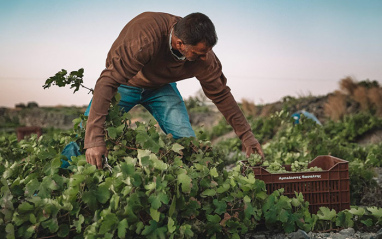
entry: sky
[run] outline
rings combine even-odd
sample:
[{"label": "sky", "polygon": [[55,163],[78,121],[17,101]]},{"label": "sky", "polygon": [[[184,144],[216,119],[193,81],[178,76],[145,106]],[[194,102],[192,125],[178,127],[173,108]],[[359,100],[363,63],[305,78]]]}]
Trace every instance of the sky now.
[{"label": "sky", "polygon": [[[382,0],[376,0],[202,0],[187,1],[155,0],[124,1],[120,0],[103,1],[99,0],[0,0],[0,106],[13,107],[19,103],[37,102],[40,106],[73,105],[86,106],[92,97],[85,88],[74,94],[70,87],[62,88],[55,86],[45,90],[42,87],[46,80],[62,69],[72,71],[85,68],[84,85],[93,88],[105,64],[107,54],[112,44],[126,23],[141,12],[148,11],[165,12],[180,16],[184,16],[193,12],[203,12],[214,22],[219,41],[213,49],[223,65],[223,72],[227,78],[232,93],[237,101],[244,99],[260,104],[275,102],[286,96],[298,97],[312,95],[316,96],[323,95],[338,89],[340,79],[350,76],[359,81],[367,79],[376,80],[382,85]],[[178,82],[178,88],[184,99],[196,94],[201,88],[197,80],[193,78]]]}]

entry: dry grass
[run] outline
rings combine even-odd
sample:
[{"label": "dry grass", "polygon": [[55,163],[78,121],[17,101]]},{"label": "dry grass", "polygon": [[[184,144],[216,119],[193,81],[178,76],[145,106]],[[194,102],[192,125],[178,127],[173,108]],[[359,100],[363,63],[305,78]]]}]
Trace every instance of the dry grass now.
[{"label": "dry grass", "polygon": [[378,87],[367,88],[364,86],[360,85],[357,81],[350,77],[346,77],[340,81],[340,88],[343,92],[347,94],[359,104],[362,111],[367,111],[371,108],[375,109],[377,115],[382,116],[382,88]]},{"label": "dry grass", "polygon": [[382,116],[382,88],[370,88],[367,95],[370,103],[375,109],[378,116]]},{"label": "dry grass", "polygon": [[267,105],[265,105],[262,110],[260,116],[263,117],[267,117],[271,115],[272,114],[273,106],[269,104]]},{"label": "dry grass", "polygon": [[258,111],[257,107],[256,106],[253,101],[245,100],[247,99],[242,99],[242,107],[243,113],[247,116],[256,116]]},{"label": "dry grass", "polygon": [[328,95],[328,101],[325,103],[324,108],[325,115],[331,119],[335,121],[339,120],[345,115],[346,111],[346,96],[341,93],[337,91],[332,95]]},{"label": "dry grass", "polygon": [[349,76],[340,80],[340,89],[347,94],[351,96],[353,96],[355,89],[358,87],[357,82],[350,77]]},{"label": "dry grass", "polygon": [[354,91],[352,96],[354,100],[360,104],[361,110],[365,111],[369,109],[370,105],[369,102],[368,93],[368,89],[367,89],[364,87],[358,86]]}]

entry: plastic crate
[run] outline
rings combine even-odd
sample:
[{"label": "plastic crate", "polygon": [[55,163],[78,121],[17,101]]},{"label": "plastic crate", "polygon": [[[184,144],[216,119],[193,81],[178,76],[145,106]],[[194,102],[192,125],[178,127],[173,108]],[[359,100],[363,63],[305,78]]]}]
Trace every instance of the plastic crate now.
[{"label": "plastic crate", "polygon": [[[348,161],[343,160],[332,156],[318,156],[308,164],[308,168],[317,166],[324,171],[295,172],[287,173],[277,173],[273,174],[267,171],[265,167],[258,166],[256,167],[250,167],[243,162],[245,166],[243,169],[252,168],[256,178],[265,181],[267,192],[269,194],[278,189],[284,188],[284,195],[290,197],[294,197],[296,192],[301,192],[303,195],[305,200],[309,202],[309,211],[314,214],[323,206],[334,209],[338,212],[345,209],[350,209],[349,173],[348,170]],[[286,171],[291,171],[290,165],[285,165]]]},{"label": "plastic crate", "polygon": [[37,137],[40,137],[42,134],[42,129],[41,127],[33,126],[29,126],[25,127],[19,127],[16,129],[18,141],[22,140],[23,139],[27,136],[30,136],[32,134],[37,134]]}]

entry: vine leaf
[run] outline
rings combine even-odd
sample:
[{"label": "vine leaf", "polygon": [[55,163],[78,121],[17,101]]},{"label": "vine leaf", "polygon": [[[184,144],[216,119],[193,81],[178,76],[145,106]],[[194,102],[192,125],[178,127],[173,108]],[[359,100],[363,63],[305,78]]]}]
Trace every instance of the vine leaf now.
[{"label": "vine leaf", "polygon": [[169,216],[168,223],[168,231],[169,233],[173,233],[176,229],[176,226],[173,224],[175,224],[173,219],[170,217]]},{"label": "vine leaf", "polygon": [[226,202],[217,200],[218,199],[214,199],[213,201],[213,205],[214,204],[216,208],[214,212],[220,215],[221,214],[225,213],[226,212],[227,204]]},{"label": "vine leaf", "polygon": [[84,221],[84,217],[81,213],[78,218],[78,220],[74,220],[73,223],[74,227],[75,226],[77,234],[78,233],[80,233],[82,229],[82,228],[81,224],[82,225]]},{"label": "vine leaf", "polygon": [[191,185],[192,180],[191,179],[186,173],[183,173],[178,175],[178,181],[181,186],[183,192],[186,193],[190,193],[192,184]]},{"label": "vine leaf", "polygon": [[373,216],[377,218],[378,219],[382,218],[382,208],[372,207],[367,207],[367,210],[371,212]]},{"label": "vine leaf", "polygon": [[329,208],[325,207],[320,207],[318,212],[317,213],[318,218],[322,220],[332,221],[335,217],[336,215],[336,211],[334,209],[330,210]]},{"label": "vine leaf", "polygon": [[174,143],[172,146],[171,150],[181,155],[183,155],[182,151],[181,150],[185,148],[181,145],[177,143]]},{"label": "vine leaf", "polygon": [[68,224],[63,224],[59,226],[59,230],[57,234],[60,237],[67,237],[65,236],[69,235],[69,231],[70,229]]},{"label": "vine leaf", "polygon": [[118,237],[122,239],[122,238],[126,238],[126,230],[128,226],[128,222],[127,222],[126,218],[124,219],[118,223]]},{"label": "vine leaf", "polygon": [[361,208],[351,208],[349,211],[351,214],[359,216],[363,216],[365,213],[365,209],[360,207]]},{"label": "vine leaf", "polygon": [[150,220],[150,225],[147,225],[145,226],[143,232],[142,230],[142,235],[148,235],[155,231],[157,228],[157,222],[154,220]]}]

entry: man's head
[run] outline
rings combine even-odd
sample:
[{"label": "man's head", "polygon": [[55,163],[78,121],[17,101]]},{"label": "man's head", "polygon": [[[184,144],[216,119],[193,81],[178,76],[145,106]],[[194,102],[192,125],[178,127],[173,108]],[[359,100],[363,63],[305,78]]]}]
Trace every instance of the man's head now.
[{"label": "man's head", "polygon": [[177,48],[186,58],[186,59],[191,61],[199,59],[204,60],[206,59],[207,54],[217,42],[217,37],[216,33],[215,28],[211,20],[205,15],[201,13],[192,13],[181,19],[175,24],[174,29],[174,34],[177,39],[175,43]]}]

